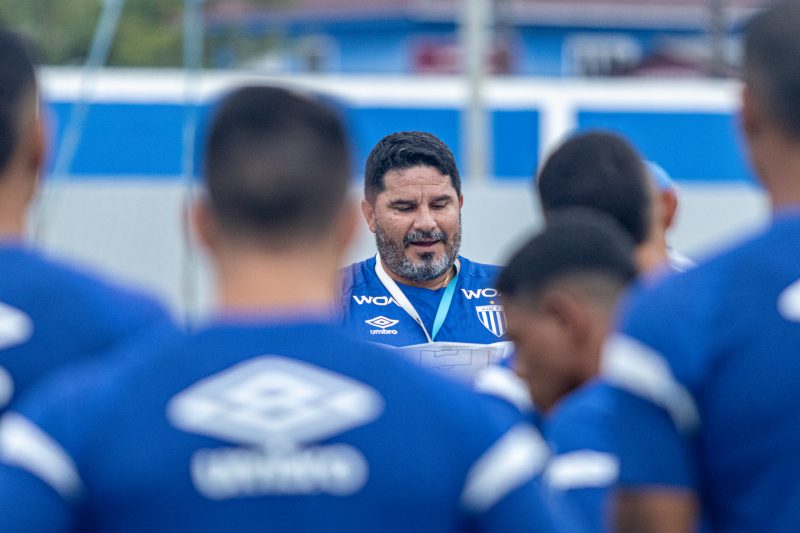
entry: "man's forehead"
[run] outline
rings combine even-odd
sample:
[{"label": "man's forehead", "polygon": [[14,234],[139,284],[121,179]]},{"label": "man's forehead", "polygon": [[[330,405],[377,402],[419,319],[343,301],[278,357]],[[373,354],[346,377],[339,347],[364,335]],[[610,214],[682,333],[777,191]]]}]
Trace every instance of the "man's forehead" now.
[{"label": "man's forehead", "polygon": [[384,176],[384,190],[378,194],[389,197],[406,196],[418,197],[422,195],[456,195],[456,191],[453,186],[451,177],[434,167],[428,166],[416,166],[407,168],[389,170]]}]

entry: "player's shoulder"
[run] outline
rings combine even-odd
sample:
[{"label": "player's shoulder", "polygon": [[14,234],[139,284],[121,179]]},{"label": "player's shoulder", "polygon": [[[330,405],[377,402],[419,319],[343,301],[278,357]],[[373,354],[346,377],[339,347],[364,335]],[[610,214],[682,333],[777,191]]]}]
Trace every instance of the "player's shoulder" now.
[{"label": "player's shoulder", "polygon": [[586,383],[565,397],[554,413],[559,416],[572,416],[585,414],[589,418],[605,415],[613,410],[613,397],[609,395],[606,386],[599,380],[595,379]]},{"label": "player's shoulder", "polygon": [[2,263],[9,264],[15,271],[15,284],[24,285],[31,299],[41,301],[35,294],[46,291],[48,303],[52,306],[63,306],[80,313],[96,313],[100,319],[108,314],[109,309],[113,309],[113,315],[122,319],[129,320],[157,318],[166,320],[167,312],[155,298],[142,291],[127,287],[86,267],[76,265],[63,259],[55,258],[35,250],[20,247],[15,250],[5,250]]},{"label": "player's shoulder", "polygon": [[548,433],[557,441],[567,440],[576,438],[583,439],[586,444],[592,443],[596,449],[598,445],[607,447],[612,439],[612,421],[615,413],[614,404],[615,399],[613,391],[604,383],[599,380],[592,380],[568,395],[556,406],[548,421]]},{"label": "player's shoulder", "polygon": [[461,256],[459,256],[460,268],[459,276],[479,277],[491,279],[492,281],[496,278],[502,268],[498,265],[476,262]]},{"label": "player's shoulder", "polygon": [[780,228],[770,227],[733,244],[700,261],[695,267],[684,272],[668,274],[651,279],[645,278],[636,283],[623,298],[620,307],[623,317],[627,316],[641,322],[653,322],[669,323],[671,317],[680,317],[686,323],[688,318],[699,326],[721,313],[730,311],[732,298],[741,296],[741,288],[749,286],[756,280],[761,287],[766,279],[757,280],[752,276],[759,276],[761,271],[760,265],[773,260],[774,254],[779,252],[776,243],[782,239]]},{"label": "player's shoulder", "polygon": [[[535,485],[533,478],[543,473],[550,451],[538,429],[520,412],[502,405],[492,399],[479,394],[460,383],[429,372],[403,359],[400,355],[376,346],[370,346],[371,360],[381,368],[383,379],[380,383],[372,382],[385,401],[383,428],[390,428],[397,441],[411,440],[427,452],[418,458],[420,466],[431,460],[443,473],[448,472],[462,483],[461,504],[470,513],[483,513],[523,485],[529,490]],[[530,492],[521,492],[530,497],[534,495]],[[535,499],[530,504],[536,506]]]},{"label": "player's shoulder", "polygon": [[346,358],[335,357],[329,367],[335,371],[340,371],[375,388],[389,403],[392,410],[401,413],[403,417],[423,417],[428,420],[439,420],[465,431],[477,431],[481,423],[487,423],[491,426],[496,423],[507,426],[513,422],[522,420],[522,415],[516,415],[492,422],[495,413],[492,403],[464,384],[421,368],[393,349],[382,345],[354,340],[337,329],[330,332],[325,340],[327,354],[340,353],[347,354]]},{"label": "player's shoulder", "polygon": [[58,433],[58,427],[68,427],[70,432],[77,428],[87,429],[91,426],[101,428],[109,413],[113,413],[116,407],[130,391],[151,379],[159,379],[162,357],[185,338],[185,334],[170,322],[166,321],[155,325],[142,334],[130,338],[111,349],[95,357],[78,360],[64,366],[38,382],[15,403],[14,410],[35,421],[46,429],[56,428],[53,432]]}]

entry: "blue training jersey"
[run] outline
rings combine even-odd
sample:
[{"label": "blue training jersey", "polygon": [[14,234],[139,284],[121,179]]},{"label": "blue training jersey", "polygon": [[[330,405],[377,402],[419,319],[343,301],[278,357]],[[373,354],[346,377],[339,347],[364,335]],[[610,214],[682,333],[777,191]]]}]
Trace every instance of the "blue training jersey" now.
[{"label": "blue training jersey", "polygon": [[704,516],[713,531],[795,531],[800,523],[800,461],[796,460],[800,441],[800,397],[797,393],[800,370],[797,348],[800,344],[800,211],[778,213],[769,229],[744,244],[658,286],[644,287],[630,298],[623,308],[619,332],[607,342],[602,372],[617,394],[615,405],[626,424],[619,433],[618,443],[621,460],[620,483],[626,486],[669,485],[695,490],[701,497]]},{"label": "blue training jersey", "polygon": [[168,321],[167,314],[159,304],[147,297],[102,281],[44,257],[38,253],[16,243],[2,243],[0,247],[0,411],[44,375],[77,359],[109,350],[116,344],[156,324]]},{"label": "blue training jersey", "polygon": [[604,532],[611,531],[611,493],[618,479],[619,461],[614,440],[613,407],[612,395],[593,380],[567,395],[548,414],[542,414],[535,409],[524,383],[511,369],[516,356],[512,355],[499,364],[491,365],[479,374],[475,384],[475,389],[493,400],[497,409],[511,409],[522,414],[543,433],[551,453],[543,477],[551,505],[570,531]]},{"label": "blue training jersey", "polygon": [[568,514],[574,514],[574,521],[582,524],[582,530],[600,533],[611,530],[611,494],[619,476],[619,463],[614,436],[615,423],[612,394],[594,379],[564,397],[550,412],[544,415],[536,410],[524,383],[512,370],[517,355],[512,354],[499,364],[491,365],[479,374],[474,388],[509,409],[515,409],[520,412],[543,433],[551,452],[545,472],[544,481],[553,501]]},{"label": "blue training jersey", "polygon": [[544,417],[540,425],[553,454],[548,464],[544,478],[547,486],[563,504],[578,514],[587,531],[599,533],[612,530],[611,497],[619,475],[619,459],[615,439],[614,404],[613,395],[593,380],[569,394]]},{"label": "blue training jersey", "polygon": [[[340,310],[347,330],[359,339],[395,346],[406,346],[429,342],[426,332],[430,333],[433,329],[434,318],[445,289],[434,290],[422,289],[396,284],[419,314],[425,329],[399,303],[376,272],[376,256],[351,265],[342,270],[342,285],[340,295]],[[434,341],[487,344],[503,341],[506,328],[504,315],[494,284],[500,267],[476,263],[459,256],[458,279],[448,312]]]},{"label": "blue training jersey", "polygon": [[71,369],[43,384],[0,423],[0,520],[4,531],[34,530],[215,532],[222,531],[370,532],[551,531],[553,527],[537,477],[546,458],[546,447],[535,429],[514,417],[492,411],[487,401],[454,383],[425,372],[377,346],[351,341],[336,324],[276,318],[221,321],[191,335],[159,334],[140,339],[124,354]]}]

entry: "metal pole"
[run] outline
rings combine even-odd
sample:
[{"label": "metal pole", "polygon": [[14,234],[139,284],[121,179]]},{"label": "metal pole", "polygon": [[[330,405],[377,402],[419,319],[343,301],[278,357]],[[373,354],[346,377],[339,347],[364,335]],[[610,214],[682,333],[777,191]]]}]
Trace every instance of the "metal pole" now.
[{"label": "metal pole", "polygon": [[724,0],[709,0],[709,27],[711,46],[710,71],[714,77],[725,77],[727,69],[727,63],[725,50],[727,29],[725,14],[725,4]]},{"label": "metal pole", "polygon": [[472,184],[485,183],[490,171],[490,163],[492,156],[490,130],[490,116],[486,108],[485,93],[491,12],[491,0],[462,0],[462,5],[460,29],[460,43],[463,56],[463,71],[467,94],[466,106],[462,114],[462,153],[466,162],[466,174]]},{"label": "metal pole", "polygon": [[68,178],[73,160],[78,148],[100,69],[107,61],[125,2],[125,0],[105,0],[98,24],[95,31],[90,49],[81,74],[78,94],[74,103],[57,153],[53,171],[50,177],[49,194],[45,196],[38,210],[37,222],[34,232],[34,239],[40,243],[45,237],[55,208],[58,192],[57,183]]},{"label": "metal pole", "polygon": [[203,0],[185,0],[183,18],[184,109],[183,132],[182,169],[185,196],[183,206],[184,250],[182,270],[184,316],[187,326],[191,325],[198,311],[197,306],[196,276],[197,256],[190,226],[190,211],[195,201],[195,147],[198,118],[198,109],[201,93],[201,70],[203,66],[204,44]]}]

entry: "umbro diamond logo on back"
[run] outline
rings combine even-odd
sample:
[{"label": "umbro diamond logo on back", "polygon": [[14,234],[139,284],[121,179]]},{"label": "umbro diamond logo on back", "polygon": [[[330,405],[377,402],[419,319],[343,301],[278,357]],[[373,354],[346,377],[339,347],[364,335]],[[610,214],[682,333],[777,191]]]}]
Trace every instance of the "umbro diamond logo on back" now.
[{"label": "umbro diamond logo on back", "polygon": [[382,398],[374,389],[362,383],[313,365],[280,356],[260,356],[243,362],[197,383],[172,398],[168,407],[168,416],[173,425],[185,431],[216,437],[236,443],[269,447],[312,443],[338,434],[371,421],[382,412]]},{"label": "umbro diamond logo on back", "polygon": [[190,467],[192,481],[198,492],[211,499],[225,499],[266,495],[319,494],[348,495],[358,491],[367,483],[369,466],[361,450],[345,443],[318,444],[324,440],[369,423],[379,417],[383,410],[383,398],[370,386],[347,377],[307,363],[280,356],[266,355],[250,359],[200,381],[173,397],[167,405],[167,417],[173,426],[186,432],[209,436],[235,443],[237,447],[215,447],[199,449],[192,455]]}]

